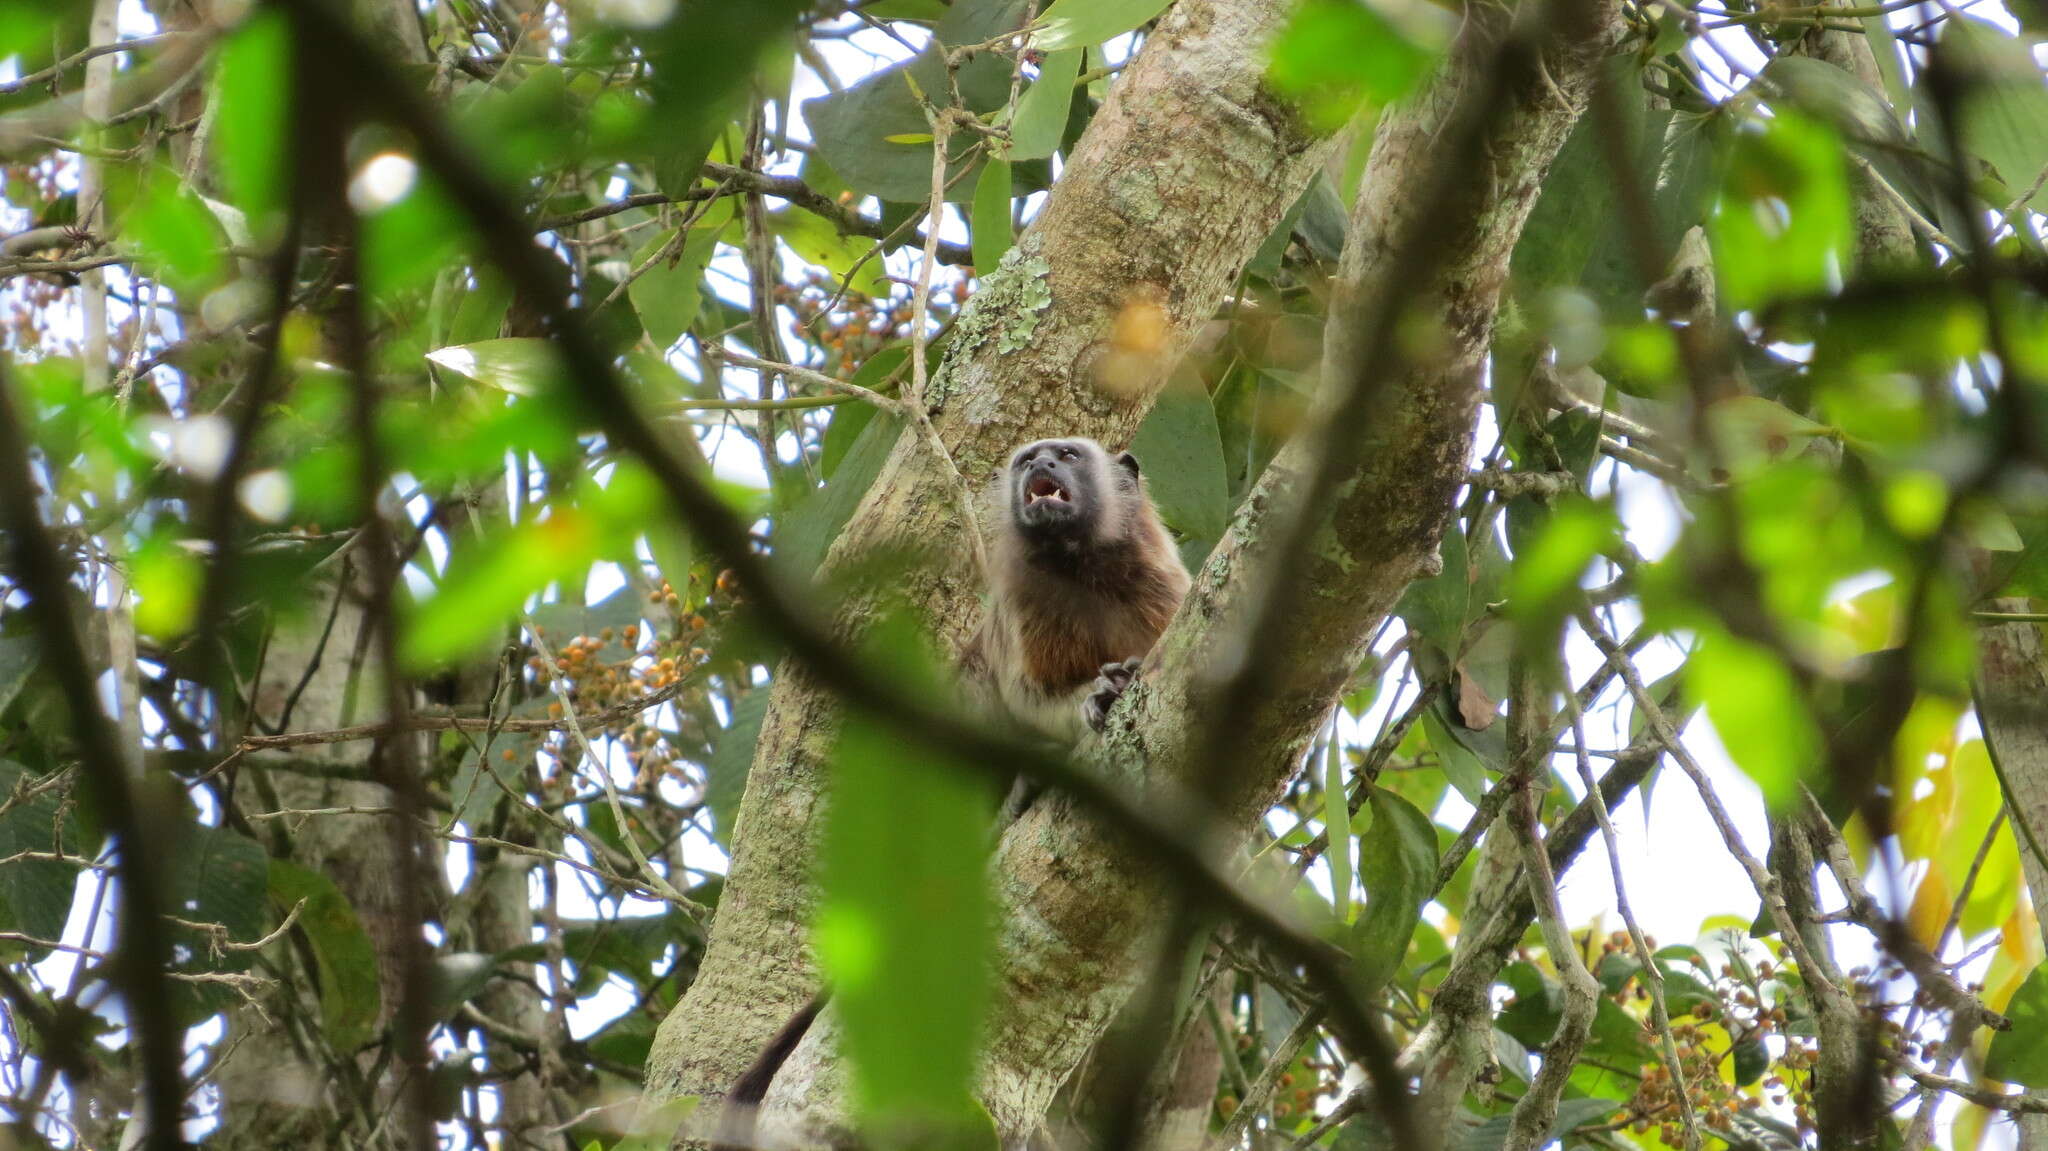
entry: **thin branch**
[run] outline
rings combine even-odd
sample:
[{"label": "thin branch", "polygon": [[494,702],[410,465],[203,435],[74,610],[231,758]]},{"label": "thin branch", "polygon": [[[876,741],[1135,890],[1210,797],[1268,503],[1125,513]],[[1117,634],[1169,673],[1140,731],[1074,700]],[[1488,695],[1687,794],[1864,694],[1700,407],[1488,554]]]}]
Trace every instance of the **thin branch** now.
[{"label": "thin branch", "polygon": [[1660,1054],[1672,1081],[1673,1093],[1679,1104],[1686,1151],[1697,1151],[1704,1144],[1682,1063],[1672,1031],[1662,974],[1632,910],[1625,883],[1618,840],[1606,802],[1592,772],[1584,734],[1583,711],[1575,694],[1565,693],[1573,734],[1576,767],[1601,832],[1609,862],[1616,905],[1639,966],[1638,975],[1650,995],[1652,1023],[1659,1039]]},{"label": "thin branch", "polygon": [[867,388],[806,367],[767,360],[732,351],[715,343],[706,343],[703,350],[706,357],[739,367],[782,376],[791,381],[799,381],[853,398],[864,400],[885,410],[906,415],[906,407],[898,400]]},{"label": "thin branch", "polygon": [[1780,935],[1799,963],[1801,975],[1813,991],[1820,994],[1840,994],[1840,990],[1828,980],[1824,969],[1810,952],[1799,932],[1789,927],[1794,923],[1777,880],[1743,843],[1740,833],[1703,769],[1675,731],[1656,700],[1650,695],[1631,661],[1590,611],[1580,610],[1577,619],[1621,677],[1652,732],[1693,783],[1728,852],[1742,866],[1753,887],[1778,924],[1787,925]]},{"label": "thin branch", "polygon": [[[1218,1134],[1206,1146],[1217,1151],[1237,1147],[1259,1114],[1265,1110],[1282,1077],[1293,1064],[1324,1018],[1321,1008],[1311,1008],[1303,1013],[1278,1044],[1257,1078],[1245,1089],[1237,1107]],[[1235,1060],[1235,1053],[1226,1048],[1224,1054],[1225,1060]]]}]

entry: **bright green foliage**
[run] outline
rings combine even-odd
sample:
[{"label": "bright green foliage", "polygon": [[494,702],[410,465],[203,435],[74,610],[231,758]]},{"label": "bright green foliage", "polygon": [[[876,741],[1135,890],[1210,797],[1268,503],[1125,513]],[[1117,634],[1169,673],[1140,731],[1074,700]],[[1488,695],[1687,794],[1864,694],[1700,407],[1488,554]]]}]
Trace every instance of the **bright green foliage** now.
[{"label": "bright green foliage", "polygon": [[977,181],[971,216],[971,228],[976,269],[993,270],[1014,241],[1011,218],[1013,185],[1011,164],[1007,161],[991,160],[984,168]]},{"label": "bright green foliage", "polygon": [[[815,928],[819,956],[834,991],[859,1112],[872,1136],[882,1146],[923,1144],[946,1133],[948,1145],[967,1146],[993,1138],[971,1096],[978,1033],[988,982],[990,910],[983,867],[994,788],[973,774],[914,752],[872,721],[855,716],[844,723],[836,745],[829,823],[822,855],[823,900]],[[892,635],[892,663],[902,666],[915,641]]]},{"label": "bright green foliage", "polygon": [[292,111],[288,56],[290,48],[286,23],[281,13],[263,12],[243,24],[222,48],[216,79],[220,112],[216,130],[223,179],[236,204],[267,233],[285,201],[290,170],[287,133]]},{"label": "bright green foliage", "polygon": [[1083,47],[1070,47],[1049,53],[1041,68],[1037,79],[1022,95],[1011,123],[1008,155],[1011,160],[1040,159],[1051,155],[1061,142],[1084,53]]},{"label": "bright green foliage", "polygon": [[1816,295],[1825,290],[1847,261],[1851,246],[1851,209],[1840,137],[1826,126],[1796,115],[1780,115],[1754,131],[1739,135],[1731,152],[1723,193],[1712,222],[1716,273],[1722,292],[1733,307],[1752,307],[1777,299]]},{"label": "bright green foliage", "polygon": [[1430,72],[1447,37],[1436,12],[1421,4],[1378,5],[1360,0],[1310,0],[1299,7],[1272,50],[1271,82],[1282,92],[1302,102],[1303,110],[1327,127],[1336,128],[1363,108],[1382,106],[1407,94]]},{"label": "bright green foliage", "polygon": [[1360,877],[1367,894],[1367,905],[1352,931],[1352,944],[1358,963],[1356,978],[1361,988],[1376,989],[1395,974],[1408,950],[1410,937],[1428,900],[1432,897],[1438,859],[1435,828],[1428,815],[1394,792],[1375,787],[1370,793],[1371,824],[1361,835]]},{"label": "bright green foliage", "polygon": [[1985,1063],[1985,1073],[1994,1078],[2029,1087],[2048,1086],[2048,968],[2037,967],[2024,981],[2005,1009],[2013,1024],[2011,1030],[1993,1035]]}]

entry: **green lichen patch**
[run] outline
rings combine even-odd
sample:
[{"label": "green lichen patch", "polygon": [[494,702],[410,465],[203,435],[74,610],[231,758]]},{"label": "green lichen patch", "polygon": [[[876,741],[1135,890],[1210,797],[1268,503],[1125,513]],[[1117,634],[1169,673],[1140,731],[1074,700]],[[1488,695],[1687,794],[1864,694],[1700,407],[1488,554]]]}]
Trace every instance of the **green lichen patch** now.
[{"label": "green lichen patch", "polygon": [[1022,256],[1021,249],[1013,247],[1006,253],[994,271],[983,280],[970,307],[961,316],[956,327],[956,346],[964,349],[976,347],[994,336],[1000,353],[1012,353],[1027,345],[1038,327],[1044,311],[1050,306],[1049,266],[1040,256]]}]

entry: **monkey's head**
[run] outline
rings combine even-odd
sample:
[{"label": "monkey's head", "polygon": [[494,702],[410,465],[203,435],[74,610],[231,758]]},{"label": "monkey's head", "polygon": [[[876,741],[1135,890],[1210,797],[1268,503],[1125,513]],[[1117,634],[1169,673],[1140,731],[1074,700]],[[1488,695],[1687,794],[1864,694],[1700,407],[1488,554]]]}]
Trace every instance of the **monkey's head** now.
[{"label": "monkey's head", "polygon": [[1022,446],[1011,457],[1003,484],[1015,528],[1028,539],[1041,543],[1074,542],[1116,534],[1140,490],[1138,461],[1128,452],[1113,457],[1095,441],[1083,438],[1046,439]]}]

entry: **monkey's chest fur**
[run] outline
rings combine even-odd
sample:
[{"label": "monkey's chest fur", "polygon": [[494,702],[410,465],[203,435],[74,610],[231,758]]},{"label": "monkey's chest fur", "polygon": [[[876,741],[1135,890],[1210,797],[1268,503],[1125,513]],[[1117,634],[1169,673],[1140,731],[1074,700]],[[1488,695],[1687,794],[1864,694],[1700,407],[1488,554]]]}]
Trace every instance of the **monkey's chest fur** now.
[{"label": "monkey's chest fur", "polygon": [[1003,638],[1013,645],[1025,687],[1047,695],[1064,694],[1092,682],[1103,666],[1149,650],[1176,610],[1183,588],[1133,550],[1120,549],[1065,561],[1034,559],[1012,574],[1015,580],[1004,602]]}]

